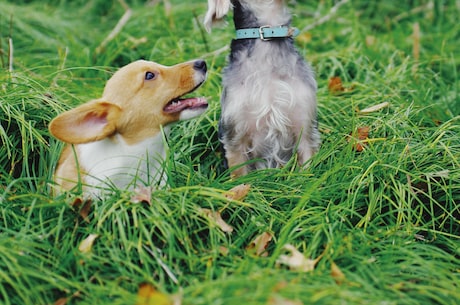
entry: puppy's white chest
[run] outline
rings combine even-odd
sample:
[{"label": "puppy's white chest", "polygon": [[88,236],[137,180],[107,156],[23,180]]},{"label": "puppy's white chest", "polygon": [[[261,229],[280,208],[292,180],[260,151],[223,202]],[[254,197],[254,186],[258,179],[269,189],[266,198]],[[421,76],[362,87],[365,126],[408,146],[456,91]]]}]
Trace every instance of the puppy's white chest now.
[{"label": "puppy's white chest", "polygon": [[85,172],[85,184],[101,187],[114,186],[121,189],[140,184],[149,184],[153,182],[163,181],[161,167],[165,154],[162,133],[133,145],[126,144],[120,136],[113,139],[105,139],[95,142],[79,145],[78,150],[80,166]]}]

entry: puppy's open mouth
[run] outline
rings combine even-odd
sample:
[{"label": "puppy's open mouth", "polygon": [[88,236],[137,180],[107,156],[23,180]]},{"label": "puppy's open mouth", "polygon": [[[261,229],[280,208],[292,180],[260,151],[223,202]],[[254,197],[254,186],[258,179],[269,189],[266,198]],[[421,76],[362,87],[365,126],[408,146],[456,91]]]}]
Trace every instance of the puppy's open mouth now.
[{"label": "puppy's open mouth", "polygon": [[208,106],[207,100],[203,97],[192,97],[188,98],[178,98],[174,99],[167,104],[163,109],[164,112],[170,114],[177,113],[182,111],[188,109],[207,108]]}]

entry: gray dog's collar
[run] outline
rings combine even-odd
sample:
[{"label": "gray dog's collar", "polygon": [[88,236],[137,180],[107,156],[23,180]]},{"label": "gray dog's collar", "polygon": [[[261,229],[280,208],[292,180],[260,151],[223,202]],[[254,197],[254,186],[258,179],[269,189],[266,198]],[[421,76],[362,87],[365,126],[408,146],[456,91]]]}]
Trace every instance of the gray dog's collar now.
[{"label": "gray dog's collar", "polygon": [[258,28],[252,28],[242,29],[236,30],[236,39],[252,39],[259,38],[264,41],[270,40],[276,38],[282,38],[295,37],[301,32],[297,28],[286,26],[277,26],[271,27],[273,26],[265,25],[267,26],[262,26]]}]

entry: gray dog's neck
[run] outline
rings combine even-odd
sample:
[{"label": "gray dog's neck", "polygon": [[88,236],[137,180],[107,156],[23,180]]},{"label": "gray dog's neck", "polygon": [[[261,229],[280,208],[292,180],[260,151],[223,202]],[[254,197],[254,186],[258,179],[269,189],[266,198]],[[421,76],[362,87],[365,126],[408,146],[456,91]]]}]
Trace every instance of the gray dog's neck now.
[{"label": "gray dog's neck", "polygon": [[237,29],[253,28],[268,25],[274,26],[283,25],[288,25],[290,22],[290,15],[281,0],[267,1],[264,4],[264,1],[244,0],[233,0],[232,3],[234,7],[234,13],[233,17],[236,30]]}]

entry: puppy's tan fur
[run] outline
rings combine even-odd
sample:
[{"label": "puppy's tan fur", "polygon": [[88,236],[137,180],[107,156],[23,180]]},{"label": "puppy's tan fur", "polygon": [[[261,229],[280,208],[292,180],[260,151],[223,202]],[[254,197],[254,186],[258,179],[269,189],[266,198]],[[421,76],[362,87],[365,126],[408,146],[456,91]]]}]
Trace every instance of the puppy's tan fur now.
[{"label": "puppy's tan fur", "polygon": [[80,181],[95,187],[102,186],[107,183],[112,183],[119,187],[126,187],[138,173],[144,179],[155,176],[158,169],[158,162],[164,155],[162,128],[173,122],[194,117],[202,113],[208,105],[203,98],[191,98],[178,101],[178,98],[192,91],[203,83],[206,77],[206,64],[202,61],[192,61],[168,67],[153,62],[140,60],[121,68],[110,78],[105,87],[102,98],[90,101],[78,107],[63,113],[55,118],[50,124],[49,129],[52,135],[61,140],[75,146],[67,145],[63,151],[55,173],[55,181],[59,189],[70,190]]}]

